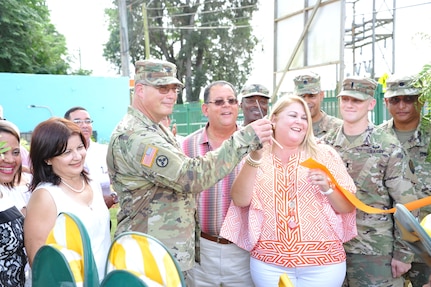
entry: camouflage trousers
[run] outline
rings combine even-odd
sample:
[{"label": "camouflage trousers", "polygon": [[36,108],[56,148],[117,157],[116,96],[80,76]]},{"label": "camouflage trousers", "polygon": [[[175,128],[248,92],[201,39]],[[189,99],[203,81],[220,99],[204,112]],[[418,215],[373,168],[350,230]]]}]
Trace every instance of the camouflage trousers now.
[{"label": "camouflage trousers", "polygon": [[396,278],[392,277],[391,263],[392,257],[390,256],[376,256],[352,254],[347,253],[347,273],[345,282],[342,286],[357,287],[404,287],[404,277]]},{"label": "camouflage trousers", "polygon": [[405,279],[410,281],[413,287],[421,287],[425,284],[429,282],[430,270],[431,269],[427,264],[423,263],[412,262],[412,267],[404,276]]}]

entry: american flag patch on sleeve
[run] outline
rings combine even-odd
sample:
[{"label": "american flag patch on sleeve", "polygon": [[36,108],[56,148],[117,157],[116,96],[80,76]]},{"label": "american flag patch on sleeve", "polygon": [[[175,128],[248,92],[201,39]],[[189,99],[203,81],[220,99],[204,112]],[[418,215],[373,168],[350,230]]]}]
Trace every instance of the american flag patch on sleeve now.
[{"label": "american flag patch on sleeve", "polygon": [[145,148],[143,156],[141,160],[141,164],[147,166],[147,167],[151,167],[157,154],[158,148],[155,147],[150,145],[147,145]]}]

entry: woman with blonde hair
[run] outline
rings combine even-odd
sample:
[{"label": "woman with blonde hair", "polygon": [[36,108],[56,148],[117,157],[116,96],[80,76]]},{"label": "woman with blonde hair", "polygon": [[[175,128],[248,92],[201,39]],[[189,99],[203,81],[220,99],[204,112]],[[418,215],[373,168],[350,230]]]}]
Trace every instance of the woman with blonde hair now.
[{"label": "woman with blonde hair", "polygon": [[330,146],[316,143],[313,133],[311,116],[305,101],[297,96],[289,95],[281,98],[275,103],[270,118],[273,125],[275,141],[280,144],[267,145],[263,150],[253,152],[246,157],[244,166],[233,184],[231,191],[232,203],[222,229],[222,236],[232,241],[241,247],[250,251],[251,256],[250,267],[253,280],[257,287],[278,286],[278,280],[282,274],[287,274],[295,287],[312,287],[316,286],[331,287],[341,286],[345,277],[346,265],[346,255],[342,243],[356,236],[355,217],[355,208],[336,187],[323,170],[306,168],[300,164],[310,157],[326,166],[339,185],[352,193],[356,193],[356,187],[337,152]]}]

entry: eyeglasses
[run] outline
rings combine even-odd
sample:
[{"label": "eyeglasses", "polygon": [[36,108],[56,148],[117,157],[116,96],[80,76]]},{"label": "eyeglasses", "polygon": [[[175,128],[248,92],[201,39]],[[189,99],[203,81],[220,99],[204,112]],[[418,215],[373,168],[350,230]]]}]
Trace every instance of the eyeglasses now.
[{"label": "eyeglasses", "polygon": [[92,121],[94,120],[88,119],[84,119],[86,120],[73,120],[74,123],[80,125],[84,124],[84,123],[88,125],[94,122]]},{"label": "eyeglasses", "polygon": [[160,94],[168,94],[170,90],[172,90],[176,93],[178,94],[181,90],[181,89],[178,85],[173,87],[167,86],[158,86],[154,85],[142,84],[143,85],[152,87],[158,90]]},{"label": "eyeglasses", "polygon": [[395,105],[402,101],[407,104],[410,104],[416,102],[418,97],[413,95],[410,95],[406,96],[397,96],[388,98],[389,103],[393,105]]},{"label": "eyeglasses", "polygon": [[181,90],[178,86],[173,87],[165,86],[151,86],[153,87],[159,91],[159,93],[164,94],[170,93],[168,92],[171,90],[172,90],[176,93],[178,94]]},{"label": "eyeglasses", "polygon": [[228,103],[230,105],[234,105],[238,104],[238,100],[233,98],[226,100],[220,99],[213,101],[208,101],[207,104],[215,104],[217,106],[222,106],[226,103]]}]

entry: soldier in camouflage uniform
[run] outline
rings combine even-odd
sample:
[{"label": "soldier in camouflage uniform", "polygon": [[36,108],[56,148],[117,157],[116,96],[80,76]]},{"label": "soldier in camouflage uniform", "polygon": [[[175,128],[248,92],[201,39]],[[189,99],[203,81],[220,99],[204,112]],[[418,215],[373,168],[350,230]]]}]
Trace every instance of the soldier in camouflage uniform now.
[{"label": "soldier in camouflage uniform", "polygon": [[179,92],[183,85],[176,77],[176,66],[169,62],[157,60],[136,61],[135,68],[135,88],[132,103],[123,119],[113,131],[109,146],[107,159],[109,172],[114,188],[118,193],[121,207],[117,217],[118,221],[116,234],[131,230],[147,233],[161,240],[170,250],[178,261],[182,270],[186,271],[193,267],[195,260],[195,216],[196,208],[194,198],[195,194],[212,186],[231,171],[247,153],[262,147],[263,143],[270,141],[272,133],[270,121],[265,119],[258,120],[240,131],[234,133],[230,139],[225,141],[219,149],[209,152],[204,157],[190,158],[185,155],[174,135],[159,122],[165,117],[171,114]]},{"label": "soldier in camouflage uniform", "polygon": [[[431,162],[426,160],[428,156],[428,150],[430,143],[430,120],[421,116],[422,104],[417,100],[420,94],[420,90],[412,87],[413,76],[392,76],[386,80],[387,89],[384,96],[387,108],[392,118],[379,126],[385,131],[397,137],[402,145],[409,155],[413,162],[415,167],[415,174],[418,179],[418,183],[416,187],[417,194],[420,199],[431,195]],[[415,256],[412,267],[405,277],[411,281],[413,287],[422,286],[428,282],[428,278],[430,274],[430,268],[423,262],[419,256]],[[431,213],[431,206],[427,206],[420,209],[419,218],[420,222],[426,215]]]},{"label": "soldier in camouflage uniform", "polygon": [[[407,154],[395,137],[376,127],[368,121],[368,112],[374,108],[376,101],[373,97],[377,83],[369,78],[348,78],[343,81],[343,89],[338,96],[340,100],[340,111],[343,118],[343,126],[329,132],[320,140],[332,146],[338,151],[346,165],[348,172],[355,182],[357,189],[356,196],[366,204],[376,208],[387,209],[394,207],[396,203],[406,203],[417,199],[414,190],[415,179],[412,173],[412,164]],[[350,287],[381,286],[403,287],[404,279],[402,275],[410,269],[410,264],[413,258],[412,252],[406,248],[398,237],[398,233],[392,214],[369,214],[357,209],[357,222],[358,236],[345,244],[347,255],[347,275],[346,280]]]},{"label": "soldier in camouflage uniform", "polygon": [[269,91],[265,86],[258,84],[249,84],[244,86],[241,90],[239,95],[240,101],[240,106],[243,112],[243,116],[244,118],[243,122],[243,126],[245,126],[252,122],[265,116],[266,116],[268,111],[270,98]]},{"label": "soldier in camouflage uniform", "polygon": [[302,97],[306,101],[310,111],[312,118],[313,126],[313,130],[314,136],[320,138],[330,130],[338,127],[342,125],[342,120],[336,117],[326,114],[321,108],[321,104],[324,97],[324,93],[321,89],[320,84],[320,76],[312,72],[306,72],[306,73],[299,75],[294,78],[295,90],[295,94]]}]

